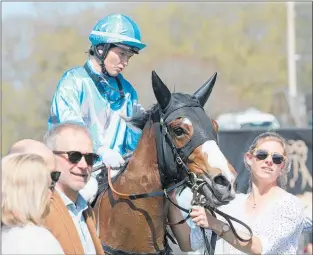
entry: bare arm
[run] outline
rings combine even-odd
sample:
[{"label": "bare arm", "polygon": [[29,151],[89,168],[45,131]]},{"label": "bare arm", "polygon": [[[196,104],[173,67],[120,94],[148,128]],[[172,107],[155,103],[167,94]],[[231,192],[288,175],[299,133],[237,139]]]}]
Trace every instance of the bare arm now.
[{"label": "bare arm", "polygon": [[[184,252],[192,251],[191,247],[190,238],[190,228],[186,222],[185,223],[172,226],[171,227],[171,228],[181,250]],[[179,208],[178,208],[171,203],[169,203],[168,220],[171,223],[175,223],[180,221],[184,219],[184,218]],[[172,193],[171,198],[176,204],[178,202],[177,201],[175,197],[175,192]]]},{"label": "bare arm", "polygon": [[[200,207],[193,207],[193,210],[191,214],[192,217],[197,226],[211,229],[213,231],[219,236],[230,244],[237,249],[247,254],[262,254],[262,245],[260,239],[254,235],[249,242],[243,242],[237,239],[231,230],[225,233],[221,236],[222,232],[222,228],[225,223],[219,220],[214,217],[208,212],[206,212],[204,208]],[[238,236],[246,238],[249,236],[245,233],[238,230]]]}]

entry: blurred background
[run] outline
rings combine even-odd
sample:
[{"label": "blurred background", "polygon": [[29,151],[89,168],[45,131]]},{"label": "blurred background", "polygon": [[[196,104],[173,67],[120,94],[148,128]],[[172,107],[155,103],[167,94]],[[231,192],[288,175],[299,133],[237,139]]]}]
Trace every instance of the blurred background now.
[{"label": "blurred background", "polygon": [[[217,83],[205,109],[209,116],[216,119],[220,126],[222,142],[231,135],[244,145],[259,129],[290,130],[285,135],[294,141],[302,140],[307,148],[304,166],[306,175],[301,164],[297,174],[299,191],[293,193],[303,195],[308,189],[312,198],[312,2],[297,2],[219,3],[210,2],[196,3],[178,2],[148,3],[78,3],[57,2],[53,3],[7,2],[2,5],[2,155],[17,140],[25,138],[41,139],[47,128],[47,120],[51,99],[61,75],[68,69],[85,63],[89,46],[88,36],[96,22],[103,17],[112,13],[121,13],[131,16],[140,26],[143,40],[147,45],[140,55],[133,57],[129,66],[123,74],[137,89],[140,102],[148,109],[155,101],[151,85],[151,71],[155,70],[172,91],[192,93],[214,73],[218,73]],[[241,154],[234,154],[222,143],[229,157],[242,161]],[[304,176],[306,181],[303,188]]]},{"label": "blurred background", "polygon": [[41,138],[47,127],[47,118],[51,99],[59,78],[68,69],[85,63],[89,46],[88,36],[96,22],[107,14],[119,12],[131,16],[141,27],[143,41],[148,45],[141,54],[132,58],[129,66],[123,74],[137,89],[141,103],[147,108],[155,102],[151,87],[151,71],[155,69],[171,89],[188,93],[193,92],[215,72],[219,73],[217,83],[212,96],[206,106],[206,110],[210,116],[217,119],[222,129],[244,128],[253,126],[294,127],[312,127],[312,3],[295,3],[290,9],[287,3],[177,3],[69,3],[65,2],[45,3],[7,3],[2,3],[2,129],[2,149],[4,153],[12,143],[21,138]]}]

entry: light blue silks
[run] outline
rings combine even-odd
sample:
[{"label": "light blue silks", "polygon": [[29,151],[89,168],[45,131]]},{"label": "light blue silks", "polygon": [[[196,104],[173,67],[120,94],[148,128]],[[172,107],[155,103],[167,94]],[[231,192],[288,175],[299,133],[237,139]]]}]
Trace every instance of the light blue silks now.
[{"label": "light blue silks", "polygon": [[[83,67],[76,67],[65,72],[59,82],[55,93],[52,100],[50,115],[48,122],[48,128],[51,129],[56,124],[68,121],[80,123],[86,125],[89,129],[93,138],[94,150],[96,153],[100,147],[104,146],[118,152],[122,155],[130,151],[134,151],[142,133],[129,128],[124,120],[120,116],[120,114],[128,117],[132,115],[133,104],[138,102],[138,98],[137,93],[131,84],[120,74],[118,76],[123,88],[126,97],[121,99],[115,78],[109,77],[104,77],[108,84],[104,80],[95,85],[93,81]],[[95,71],[88,60],[87,63],[91,70],[98,75],[101,75]]]}]

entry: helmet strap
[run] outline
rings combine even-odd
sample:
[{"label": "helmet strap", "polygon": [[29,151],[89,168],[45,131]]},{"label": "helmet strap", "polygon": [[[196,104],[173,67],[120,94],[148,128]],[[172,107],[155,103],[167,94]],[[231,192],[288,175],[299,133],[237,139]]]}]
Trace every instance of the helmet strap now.
[{"label": "helmet strap", "polygon": [[[100,44],[95,46],[91,46],[91,49],[94,53],[94,55],[97,61],[101,67],[101,71],[103,74],[111,77],[105,68],[104,61],[110,49],[113,45],[108,43],[104,44]],[[100,45],[104,47],[98,48],[98,47]],[[100,50],[104,51],[100,53],[99,50]]]},{"label": "helmet strap", "polygon": [[[104,61],[109,51],[112,47],[116,47],[117,46],[112,44],[106,43],[108,44],[99,44],[103,46],[103,47],[101,50],[104,52],[100,53],[98,47],[96,47],[100,45],[95,46],[91,46],[91,52],[93,52],[93,54],[92,54],[96,59],[101,68],[102,73],[107,76],[112,77],[107,71],[105,68]],[[118,77],[114,77],[118,85],[119,91],[121,98],[125,98],[125,94],[121,83]],[[95,83],[96,85],[97,83],[97,81],[92,78]],[[86,65],[85,69],[87,70],[88,74],[90,75],[88,71],[88,69],[86,69],[87,65]]]}]

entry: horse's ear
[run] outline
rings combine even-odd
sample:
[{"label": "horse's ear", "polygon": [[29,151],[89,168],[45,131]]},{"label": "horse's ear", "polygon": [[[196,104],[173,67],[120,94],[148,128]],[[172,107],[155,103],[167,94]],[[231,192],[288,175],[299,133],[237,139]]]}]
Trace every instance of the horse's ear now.
[{"label": "horse's ear", "polygon": [[202,107],[204,106],[210,95],[214,86],[216,80],[217,74],[216,72],[215,72],[208,81],[201,86],[194,94],[195,97],[197,97]]},{"label": "horse's ear", "polygon": [[168,105],[170,101],[171,97],[171,93],[167,87],[162,81],[156,73],[155,71],[152,71],[152,84],[154,93],[157,100],[162,110],[164,110]]},{"label": "horse's ear", "polygon": [[216,120],[212,119],[211,120],[215,133],[218,133],[219,129],[219,126]]}]

